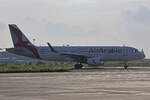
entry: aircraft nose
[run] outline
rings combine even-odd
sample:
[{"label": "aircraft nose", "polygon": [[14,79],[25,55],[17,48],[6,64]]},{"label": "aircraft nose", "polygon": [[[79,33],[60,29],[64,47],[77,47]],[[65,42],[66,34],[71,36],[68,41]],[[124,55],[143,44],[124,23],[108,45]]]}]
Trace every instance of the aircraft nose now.
[{"label": "aircraft nose", "polygon": [[141,52],[142,58],[143,60],[146,56],[143,50],[143,48]]},{"label": "aircraft nose", "polygon": [[141,53],[141,58],[144,59],[145,58],[145,54],[143,53]]},{"label": "aircraft nose", "polygon": [[144,59],[146,57],[144,53],[143,56]]}]

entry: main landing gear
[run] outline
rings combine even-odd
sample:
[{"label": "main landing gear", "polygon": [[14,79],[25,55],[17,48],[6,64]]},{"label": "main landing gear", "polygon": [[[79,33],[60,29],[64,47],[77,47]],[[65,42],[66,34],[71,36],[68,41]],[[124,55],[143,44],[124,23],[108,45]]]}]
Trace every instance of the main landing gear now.
[{"label": "main landing gear", "polygon": [[128,64],[126,62],[124,65],[124,69],[128,69]]},{"label": "main landing gear", "polygon": [[84,66],[80,63],[79,64],[75,64],[74,67],[76,69],[80,69]]}]

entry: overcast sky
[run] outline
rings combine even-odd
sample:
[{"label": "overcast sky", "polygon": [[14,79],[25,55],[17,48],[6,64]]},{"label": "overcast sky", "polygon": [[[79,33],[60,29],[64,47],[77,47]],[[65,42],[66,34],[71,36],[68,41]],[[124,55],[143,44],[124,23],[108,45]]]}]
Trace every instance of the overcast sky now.
[{"label": "overcast sky", "polygon": [[148,58],[150,58],[150,4],[150,0],[0,0],[0,48],[12,47],[13,46],[12,42],[8,28],[8,23],[17,24],[30,40],[32,41],[33,38],[36,38],[36,45],[46,45],[46,42],[50,42],[53,45],[58,45],[69,44],[73,46],[83,45],[90,46],[88,45],[95,46],[115,46],[119,45],[120,46],[124,45],[131,46],[141,49],[143,48]]}]

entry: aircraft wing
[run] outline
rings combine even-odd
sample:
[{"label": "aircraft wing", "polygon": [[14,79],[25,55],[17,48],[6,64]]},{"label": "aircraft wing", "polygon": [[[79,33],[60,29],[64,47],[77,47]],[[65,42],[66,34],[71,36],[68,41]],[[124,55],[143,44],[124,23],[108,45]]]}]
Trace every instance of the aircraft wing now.
[{"label": "aircraft wing", "polygon": [[70,53],[66,52],[68,53],[64,52],[62,52],[59,54],[68,56],[72,57],[76,57],[87,58],[87,56],[74,53]]},{"label": "aircraft wing", "polygon": [[81,62],[79,61],[86,62],[84,61],[88,58],[87,57],[86,55],[83,55],[75,53],[63,52],[59,52],[54,49],[50,44],[51,43],[47,43],[49,47],[51,52],[57,53],[61,55],[67,56],[73,58],[75,60]]}]

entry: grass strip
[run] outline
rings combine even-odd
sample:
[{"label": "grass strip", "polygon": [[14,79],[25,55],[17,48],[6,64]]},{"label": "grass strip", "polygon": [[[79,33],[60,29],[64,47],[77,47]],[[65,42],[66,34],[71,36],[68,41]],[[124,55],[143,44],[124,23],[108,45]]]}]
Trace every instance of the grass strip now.
[{"label": "grass strip", "polygon": [[[74,64],[1,64],[0,67],[0,73],[17,73],[21,72],[19,73],[24,72],[66,72],[70,70],[72,67],[73,69]],[[123,67],[124,65],[120,63],[106,63],[104,66],[94,66],[94,69],[96,67],[96,68],[105,67]],[[150,63],[129,63],[129,67],[150,67]],[[86,64],[83,65],[85,68],[88,67],[92,68],[93,66],[89,66]]]}]

